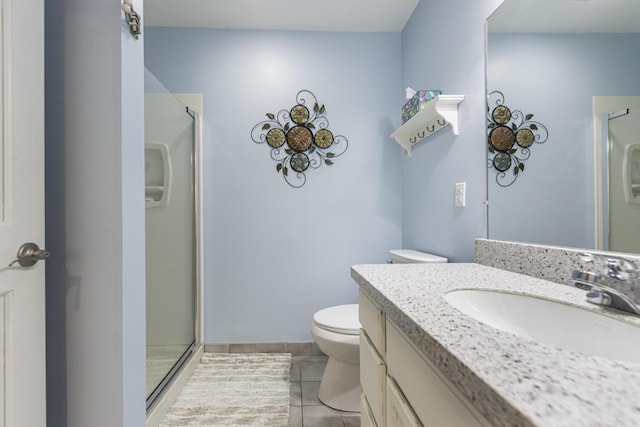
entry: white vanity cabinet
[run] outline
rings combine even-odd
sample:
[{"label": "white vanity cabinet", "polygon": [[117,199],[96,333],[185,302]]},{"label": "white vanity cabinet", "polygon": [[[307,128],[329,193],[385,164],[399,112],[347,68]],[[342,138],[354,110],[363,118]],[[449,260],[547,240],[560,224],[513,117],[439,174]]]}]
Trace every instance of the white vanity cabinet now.
[{"label": "white vanity cabinet", "polygon": [[[362,424],[370,423],[369,425],[381,427],[385,425],[385,412],[386,404],[385,400],[386,386],[386,366],[383,357],[385,353],[385,320],[384,313],[364,294],[360,292],[359,305],[359,317],[362,328],[360,335],[360,380],[363,392],[362,399]],[[371,420],[364,421],[366,416],[371,416]]]},{"label": "white vanity cabinet", "polygon": [[456,427],[492,427],[477,410],[422,353],[414,346],[394,323],[386,318],[386,314],[374,304],[371,299],[361,292],[360,297],[361,345],[360,351],[361,357],[360,375],[363,392],[362,425],[370,425],[380,427],[406,427],[439,426]]}]

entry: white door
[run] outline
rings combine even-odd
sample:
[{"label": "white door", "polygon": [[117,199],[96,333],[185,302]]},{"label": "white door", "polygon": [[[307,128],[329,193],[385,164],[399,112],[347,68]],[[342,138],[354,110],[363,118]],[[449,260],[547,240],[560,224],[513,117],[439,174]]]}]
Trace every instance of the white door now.
[{"label": "white door", "polygon": [[26,268],[17,263],[10,267],[9,263],[15,259],[18,248],[25,242],[34,242],[42,247],[44,243],[44,29],[43,0],[0,0],[1,11],[0,78],[0,304],[0,403],[0,427],[42,427],[46,425],[45,382],[45,313],[44,262],[40,261]]}]

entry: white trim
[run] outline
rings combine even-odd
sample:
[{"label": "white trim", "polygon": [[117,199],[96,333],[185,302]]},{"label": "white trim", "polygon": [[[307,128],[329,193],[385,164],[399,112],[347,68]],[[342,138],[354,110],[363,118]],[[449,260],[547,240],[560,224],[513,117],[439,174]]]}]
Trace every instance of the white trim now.
[{"label": "white trim", "polygon": [[195,122],[196,130],[196,229],[197,256],[196,262],[197,276],[197,295],[196,338],[196,344],[201,346],[204,342],[204,216],[203,183],[203,163],[202,118],[201,114],[202,108],[201,104],[200,110],[196,112]]},{"label": "white trim", "polygon": [[[6,189],[4,185],[6,176],[5,169],[5,159],[10,157],[4,156],[4,135],[0,131],[0,223],[3,222],[5,216],[4,205],[4,194],[6,194]],[[5,44],[8,36],[5,33],[6,24],[4,20],[6,15],[4,12],[4,0],[0,0],[0,34]],[[3,76],[0,81],[0,97],[2,97],[2,101],[0,101],[0,129],[3,129],[3,115],[6,110],[4,103],[3,92],[3,88],[6,87],[6,83]],[[4,77],[6,74],[5,65],[7,62],[4,56],[5,49],[4,45],[0,45],[0,71]]]},{"label": "white trim", "polygon": [[0,204],[0,223],[11,223],[13,219],[13,167],[12,162],[8,160],[13,158],[12,108],[13,103],[12,92],[12,76],[11,63],[13,39],[12,37],[11,8],[11,0],[2,0],[2,27],[1,31],[2,35],[2,48],[0,69],[2,73],[2,86],[0,94],[2,98],[2,111],[0,116],[0,120],[2,143],[2,155],[0,159],[3,163],[0,178],[0,184],[2,187],[0,197],[2,200]]},{"label": "white trim", "polygon": [[14,293],[11,291],[2,295],[4,337],[3,335],[4,353],[4,395],[3,399],[4,411],[4,427],[13,427],[15,424],[15,414],[14,387],[15,381],[14,374],[15,370],[14,363],[15,338],[14,305]]},{"label": "white trim", "polygon": [[604,249],[605,236],[603,212],[604,206],[603,171],[602,162],[604,161],[602,157],[603,150],[602,148],[606,142],[602,140],[603,132],[601,124],[601,118],[604,108],[602,104],[603,102],[597,95],[593,100],[594,146],[594,187],[595,191],[594,198],[594,223],[595,249]]}]

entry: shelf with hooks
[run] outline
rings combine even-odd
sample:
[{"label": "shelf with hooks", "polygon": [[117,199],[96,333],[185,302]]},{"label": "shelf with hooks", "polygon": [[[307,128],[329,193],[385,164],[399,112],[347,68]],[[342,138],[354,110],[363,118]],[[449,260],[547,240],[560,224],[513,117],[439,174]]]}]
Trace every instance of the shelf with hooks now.
[{"label": "shelf with hooks", "polygon": [[464,95],[439,95],[399,128],[390,135],[407,151],[409,157],[412,157],[412,147],[419,142],[427,138],[448,125],[451,125],[454,135],[458,135],[458,104],[464,100]]}]

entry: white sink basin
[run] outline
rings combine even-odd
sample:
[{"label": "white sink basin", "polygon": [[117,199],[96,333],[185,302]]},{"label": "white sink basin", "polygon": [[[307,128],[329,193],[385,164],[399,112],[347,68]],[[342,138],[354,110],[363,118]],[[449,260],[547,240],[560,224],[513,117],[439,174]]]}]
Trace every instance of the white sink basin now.
[{"label": "white sink basin", "polygon": [[516,294],[502,291],[465,289],[448,292],[444,297],[448,303],[463,313],[492,327],[549,345],[586,354],[618,360],[640,363],[640,327],[590,310],[530,295]]}]

